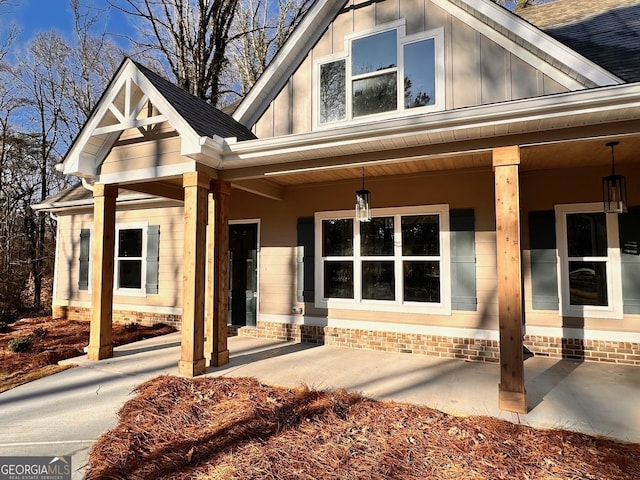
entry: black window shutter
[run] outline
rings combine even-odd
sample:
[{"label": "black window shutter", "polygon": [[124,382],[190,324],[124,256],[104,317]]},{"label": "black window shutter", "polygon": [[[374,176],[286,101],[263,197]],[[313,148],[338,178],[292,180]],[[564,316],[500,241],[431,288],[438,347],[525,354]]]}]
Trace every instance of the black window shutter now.
[{"label": "black window shutter", "polygon": [[530,211],[528,216],[529,226],[529,236],[531,260],[531,271],[532,305],[534,310],[559,310],[556,234],[555,227],[555,211]]},{"label": "black window shutter", "polygon": [[315,245],[314,228],[314,217],[298,218],[297,227],[297,302],[314,302],[314,249]]},{"label": "black window shutter", "polygon": [[459,209],[449,211],[450,222],[451,268],[451,280],[452,310],[477,311],[476,278],[475,224],[474,209]]},{"label": "black window shutter", "polygon": [[621,260],[623,299],[623,312],[626,314],[640,314],[640,207],[630,207],[628,213],[619,214],[619,228]]},{"label": "black window shutter", "polygon": [[151,225],[147,227],[147,241],[146,264],[146,278],[145,289],[147,294],[158,294],[159,262],[159,241],[160,225]]},{"label": "black window shutter", "polygon": [[88,290],[89,280],[89,270],[90,248],[90,229],[81,229],[80,236],[80,244],[79,267],[79,277],[78,286],[79,290]]}]

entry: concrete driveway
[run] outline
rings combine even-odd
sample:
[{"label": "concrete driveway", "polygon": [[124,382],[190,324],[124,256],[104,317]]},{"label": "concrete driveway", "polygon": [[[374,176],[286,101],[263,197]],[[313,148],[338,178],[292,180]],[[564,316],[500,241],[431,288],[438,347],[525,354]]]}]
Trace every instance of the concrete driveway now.
[{"label": "concrete driveway", "polygon": [[[640,443],[640,368],[531,358],[524,363],[530,411],[526,416],[501,412],[497,407],[499,372],[498,365],[473,363],[411,355],[306,345],[233,336],[229,341],[231,360],[227,366],[209,370],[208,376],[251,376],[270,384],[297,386],[302,384],[319,389],[345,388],[372,398],[422,404],[451,413],[466,415],[489,415],[515,422],[542,427],[559,427]],[[92,363],[81,357],[69,361],[80,366],[0,394],[0,456],[17,455],[72,456],[74,478],[80,479],[90,446],[101,434],[116,424],[118,411],[137,384],[161,374],[177,374],[180,336],[176,333],[116,348],[114,358]]]}]

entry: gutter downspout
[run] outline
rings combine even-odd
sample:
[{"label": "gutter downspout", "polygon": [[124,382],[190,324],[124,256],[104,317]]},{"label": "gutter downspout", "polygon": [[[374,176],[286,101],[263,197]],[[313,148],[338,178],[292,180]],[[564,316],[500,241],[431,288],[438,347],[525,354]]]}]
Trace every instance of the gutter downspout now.
[{"label": "gutter downspout", "polygon": [[86,178],[82,176],[81,180],[82,186],[86,189],[92,192],[94,191],[94,186],[88,182]]}]

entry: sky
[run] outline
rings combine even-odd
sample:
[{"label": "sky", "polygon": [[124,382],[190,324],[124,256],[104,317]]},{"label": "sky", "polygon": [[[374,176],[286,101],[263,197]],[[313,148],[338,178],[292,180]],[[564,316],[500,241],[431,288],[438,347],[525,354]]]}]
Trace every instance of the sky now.
[{"label": "sky", "polygon": [[[16,23],[20,28],[21,32],[18,43],[24,45],[37,33],[54,29],[67,38],[73,30],[73,18],[72,11],[69,5],[69,0],[9,0],[10,5],[4,8],[4,14],[0,19],[0,23],[5,24],[12,22]],[[107,0],[94,0],[90,2],[83,0],[82,5],[92,4],[95,8],[103,10],[98,18],[106,23],[102,28],[111,33],[123,33],[132,29],[121,13],[109,8]]]}]

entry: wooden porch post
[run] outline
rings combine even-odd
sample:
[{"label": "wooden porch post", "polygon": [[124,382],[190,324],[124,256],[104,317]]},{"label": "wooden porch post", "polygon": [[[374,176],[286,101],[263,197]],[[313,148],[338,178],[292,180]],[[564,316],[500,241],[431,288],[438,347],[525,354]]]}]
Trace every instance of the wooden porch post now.
[{"label": "wooden porch post", "polygon": [[181,356],[178,366],[178,372],[180,376],[189,378],[205,373],[206,369],[204,354],[204,320],[206,239],[205,235],[207,216],[207,197],[210,178],[201,172],[188,172],[183,175],[184,201],[184,236],[183,259],[183,290],[182,313]]},{"label": "wooden porch post", "polygon": [[493,162],[495,182],[497,260],[497,278],[500,346],[500,364],[499,409],[526,414],[528,409],[524,378],[522,288],[521,265],[519,175],[520,151],[518,146],[512,146],[493,149]]},{"label": "wooden porch post", "polygon": [[118,186],[95,183],[93,192],[94,202],[94,220],[91,281],[92,295],[90,334],[88,353],[88,360],[100,360],[113,356],[112,335],[112,316],[114,269],[115,221],[115,210]]},{"label": "wooden porch post", "polygon": [[211,181],[211,189],[214,196],[210,197],[209,208],[209,236],[212,248],[209,252],[209,281],[208,296],[211,302],[207,304],[208,309],[207,328],[207,358],[209,366],[221,366],[229,363],[229,353],[227,345],[228,277],[228,260],[229,242],[228,233],[229,229],[228,222],[228,198],[231,192],[230,183],[221,181]]}]

